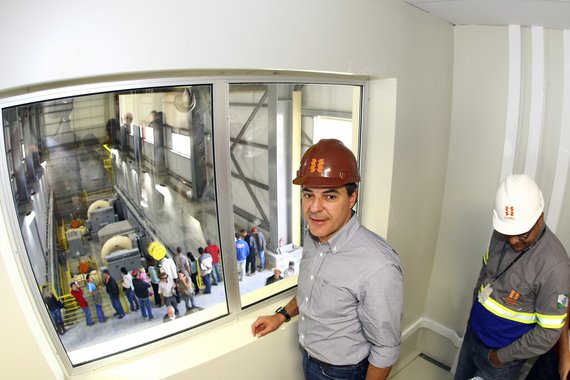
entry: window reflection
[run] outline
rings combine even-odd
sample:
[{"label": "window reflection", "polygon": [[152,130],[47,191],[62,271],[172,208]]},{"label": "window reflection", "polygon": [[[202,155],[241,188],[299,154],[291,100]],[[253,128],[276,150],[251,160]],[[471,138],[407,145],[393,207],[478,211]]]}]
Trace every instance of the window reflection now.
[{"label": "window reflection", "polygon": [[[59,339],[73,365],[79,365],[164,338],[228,314],[228,304],[233,305],[232,313],[295,286],[302,252],[304,227],[301,216],[299,187],[290,185],[305,149],[321,138],[340,138],[358,154],[362,87],[358,86],[312,84],[252,83],[229,85],[229,114],[219,118],[230,123],[216,128],[229,128],[229,149],[215,154],[231,163],[229,172],[215,174],[230,190],[234,201],[224,209],[226,218],[219,217],[214,170],[213,84],[115,91],[51,100],[1,109],[8,180],[29,262],[28,279],[37,286],[36,301],[46,309],[45,319],[59,315],[50,309],[60,304],[64,330],[54,318],[52,336]],[[228,302],[226,290],[239,287],[240,302]],[[180,269],[188,281],[177,286],[181,294],[171,292]],[[70,292],[75,281],[90,309],[86,311],[79,295]],[[54,295],[58,302],[44,302],[40,290]],[[245,243],[252,256],[237,255]],[[236,235],[219,237],[220,226]],[[232,251],[222,251],[221,239]],[[167,313],[167,306],[173,306],[174,315]]]},{"label": "window reflection", "polygon": [[350,86],[307,84],[300,85],[282,84],[235,84],[230,86],[230,156],[232,164],[232,180],[237,266],[240,279],[240,292],[243,306],[249,305],[296,285],[298,269],[302,253],[302,230],[299,189],[290,183],[298,167],[302,153],[312,144],[323,138],[339,138],[357,153],[360,118],[360,87]]},{"label": "window reflection", "polygon": [[[212,114],[211,86],[204,85],[81,96],[4,109],[2,113],[11,178],[15,185],[13,194],[34,279],[45,294],[54,294],[58,302],[44,296],[58,336],[72,363],[76,365],[156,340],[228,313],[225,288],[217,285],[209,294],[205,294],[198,249],[219,243],[212,160],[205,152],[211,152]],[[168,290],[159,286],[163,271],[168,275]],[[177,278],[180,267],[188,274],[188,282]],[[176,307],[177,313],[169,317],[166,305]],[[175,328],[164,325],[165,321],[176,321]],[[191,103],[183,100],[190,93]]]}]

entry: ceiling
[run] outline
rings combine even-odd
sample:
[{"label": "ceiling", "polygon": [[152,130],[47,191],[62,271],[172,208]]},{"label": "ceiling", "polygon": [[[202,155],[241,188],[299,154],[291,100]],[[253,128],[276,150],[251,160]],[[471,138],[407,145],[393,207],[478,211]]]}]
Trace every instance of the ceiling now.
[{"label": "ceiling", "polygon": [[549,29],[570,29],[570,0],[403,0],[410,4],[455,25],[507,25],[512,24],[524,26],[542,26]]}]

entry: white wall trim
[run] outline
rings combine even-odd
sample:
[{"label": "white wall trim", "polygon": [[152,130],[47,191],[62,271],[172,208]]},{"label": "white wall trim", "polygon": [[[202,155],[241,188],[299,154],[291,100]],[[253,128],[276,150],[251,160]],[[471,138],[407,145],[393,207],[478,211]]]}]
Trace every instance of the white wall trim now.
[{"label": "white wall trim", "polygon": [[460,350],[463,340],[455,331],[448,328],[428,318],[420,317],[420,318],[413,323],[413,324],[403,331],[401,340],[404,341],[414,335],[418,330],[423,329],[427,329],[434,332],[439,335],[446,338],[453,343],[454,346],[458,348],[457,352],[454,359],[453,364],[451,368],[451,373],[455,373],[456,368]]},{"label": "white wall trim", "polygon": [[532,59],[532,71],[530,102],[529,129],[527,147],[527,151],[524,171],[532,178],[536,178],[540,149],[543,124],[544,102],[544,53],[544,27],[532,26],[531,31],[532,49],[531,53]]},{"label": "white wall trim", "polygon": [[412,325],[403,331],[401,340],[403,341],[407,339],[412,336],[420,329],[428,329],[448,339],[457,347],[461,347],[463,339],[454,331],[428,318],[424,317],[420,317],[419,319],[415,321]]},{"label": "white wall trim", "polygon": [[547,214],[547,225],[551,228],[553,232],[556,232],[558,225],[566,188],[570,161],[570,30],[563,30],[563,85],[562,116],[561,123],[560,140],[552,190],[549,207]]},{"label": "white wall trim", "polygon": [[514,167],[519,121],[521,93],[521,68],[522,64],[521,41],[521,29],[520,25],[509,25],[508,34],[509,32],[509,56],[508,79],[507,112],[506,117],[505,136],[501,174],[500,179],[501,181],[507,176],[513,173]]}]

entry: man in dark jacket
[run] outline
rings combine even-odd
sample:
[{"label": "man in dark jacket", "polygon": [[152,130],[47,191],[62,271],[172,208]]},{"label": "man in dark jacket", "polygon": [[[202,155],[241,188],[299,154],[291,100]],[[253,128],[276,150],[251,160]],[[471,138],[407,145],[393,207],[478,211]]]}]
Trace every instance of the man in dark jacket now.
[{"label": "man in dark jacket", "polygon": [[149,289],[151,285],[147,282],[143,281],[142,279],[138,278],[138,271],[133,270],[131,274],[133,278],[132,283],[134,288],[134,292],[140,303],[140,308],[143,318],[147,318],[147,316],[150,321],[154,318],[152,314],[150,302],[150,296]]},{"label": "man in dark jacket", "polygon": [[119,296],[119,288],[116,281],[111,276],[108,269],[104,269],[103,274],[104,280],[107,294],[109,295],[112,305],[116,312],[114,315],[121,319],[126,315],[121,304]]},{"label": "man in dark jacket", "polygon": [[248,256],[246,260],[246,276],[253,276],[256,272],[256,257],[258,253],[256,242],[252,235],[248,233],[246,229],[241,229],[240,233],[244,240],[249,246],[249,252]]}]

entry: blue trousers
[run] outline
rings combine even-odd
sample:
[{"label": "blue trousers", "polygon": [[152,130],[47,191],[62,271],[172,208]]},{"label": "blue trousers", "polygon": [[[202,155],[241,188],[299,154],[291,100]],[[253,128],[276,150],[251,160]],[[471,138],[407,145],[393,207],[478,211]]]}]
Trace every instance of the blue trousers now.
[{"label": "blue trousers", "polygon": [[88,307],[86,308],[82,308],[83,311],[85,315],[86,320],[86,324],[89,325],[93,324],[93,321],[92,321],[90,309]]},{"label": "blue trousers", "polygon": [[471,332],[468,327],[464,336],[454,380],[465,380],[478,376],[486,380],[501,380],[516,379],[519,372],[526,360],[516,360],[506,363],[500,368],[496,368],[488,361],[488,356],[492,348],[486,346],[475,337]]},{"label": "blue trousers", "polygon": [[215,283],[223,282],[222,272],[221,267],[221,263],[217,262],[219,263],[213,264],[213,269],[212,273],[214,277]]},{"label": "blue trousers", "polygon": [[145,318],[148,316],[149,319],[153,319],[152,311],[151,309],[150,298],[139,298],[140,305],[140,309],[143,317]]},{"label": "blue trousers", "polygon": [[105,322],[106,320],[106,318],[103,311],[102,307],[103,306],[99,304],[95,304],[97,315],[99,322]]},{"label": "blue trousers", "polygon": [[130,306],[130,311],[135,311],[139,309],[139,303],[137,298],[135,295],[133,290],[129,288],[123,288],[123,290],[129,302]]},{"label": "blue trousers", "polygon": [[259,251],[260,262],[260,266],[261,270],[264,270],[265,268],[265,255],[264,251]]},{"label": "blue trousers", "polygon": [[349,366],[334,366],[320,362],[308,356],[307,351],[303,351],[303,368],[306,380],[328,380],[332,379],[343,380],[363,380],[365,379],[369,363],[367,358],[355,365]]},{"label": "blue trousers", "polygon": [[55,310],[50,312],[51,315],[54,323],[56,327],[64,326],[64,323],[62,318],[61,309],[57,309]]},{"label": "blue trousers", "polygon": [[211,293],[211,287],[210,278],[210,274],[207,275],[203,276],[202,275],[202,280],[205,286],[205,294]]},{"label": "blue trousers", "polygon": [[124,316],[125,313],[122,306],[119,298],[117,297],[110,296],[111,303],[116,312],[119,316]]}]

